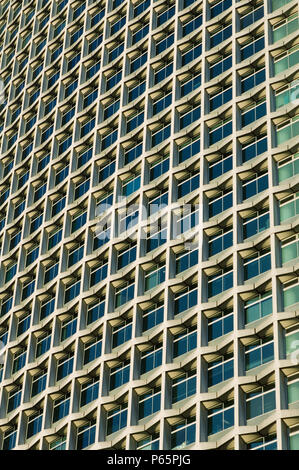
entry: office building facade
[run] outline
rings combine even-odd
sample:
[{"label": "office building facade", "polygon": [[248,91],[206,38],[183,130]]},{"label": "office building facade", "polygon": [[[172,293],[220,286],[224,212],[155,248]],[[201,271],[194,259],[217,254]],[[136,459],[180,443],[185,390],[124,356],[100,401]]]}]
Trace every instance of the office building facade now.
[{"label": "office building facade", "polygon": [[299,84],[298,0],[220,0],[106,0],[0,0],[1,86],[0,123],[1,152],[0,167],[0,449],[72,450],[87,449],[163,450],[194,449],[299,449],[299,240],[298,236],[299,190],[298,116]]}]

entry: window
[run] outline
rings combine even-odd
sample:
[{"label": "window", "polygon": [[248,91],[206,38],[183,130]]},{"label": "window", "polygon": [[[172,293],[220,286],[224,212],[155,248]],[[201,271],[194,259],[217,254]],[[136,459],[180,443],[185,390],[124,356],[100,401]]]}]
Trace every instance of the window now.
[{"label": "window", "polygon": [[200,27],[202,24],[202,14],[199,15],[192,19],[182,25],[182,31],[183,29],[182,35],[183,37],[189,34]]},{"label": "window", "polygon": [[76,214],[72,217],[71,224],[71,233],[75,232],[77,230],[86,224],[87,216],[87,211],[82,212],[81,210],[80,212]]},{"label": "window", "polygon": [[181,54],[181,62],[182,66],[184,66],[196,59],[197,59],[201,56],[202,52],[202,44],[198,44],[198,45],[191,46],[187,51]]},{"label": "window", "polygon": [[161,40],[157,41],[155,51],[156,55],[159,54],[168,48],[173,44],[174,40],[174,33],[172,33],[170,34]]},{"label": "window", "polygon": [[[116,161],[114,160],[99,168],[99,182],[101,182],[113,174],[114,174],[116,165]],[[112,201],[111,202],[112,204]]]},{"label": "window", "polygon": [[258,138],[256,137],[251,143],[242,145],[242,158],[243,162],[245,162],[267,151],[268,146],[267,145],[267,135],[266,137]]},{"label": "window", "polygon": [[14,428],[10,428],[3,433],[3,445],[2,450],[10,450],[14,448],[15,448],[16,444],[17,436],[17,431],[16,427],[12,427]]},{"label": "window", "polygon": [[84,250],[84,244],[82,243],[77,247],[70,250],[69,249],[68,256],[68,267],[70,267],[75,264],[82,259]]},{"label": "window", "polygon": [[250,104],[249,110],[246,110],[246,108],[242,111],[241,116],[242,127],[246,126],[266,115],[266,101],[262,101],[262,102],[252,107]]},{"label": "window", "polygon": [[261,69],[253,72],[251,72],[243,78],[241,80],[241,92],[243,93],[257,86],[265,81],[266,77],[265,68]]},{"label": "window", "polygon": [[222,251],[223,251],[233,245],[233,231],[232,229],[224,230],[223,229],[215,235],[209,237],[209,257],[214,255]]},{"label": "window", "polygon": [[247,444],[247,449],[250,450],[277,450],[277,442],[276,435],[274,434],[270,434],[272,435],[261,437],[259,438],[254,441]]},{"label": "window", "polygon": [[282,265],[283,265],[289,261],[296,259],[299,255],[299,240],[297,235],[296,235],[289,237],[281,242],[281,255]]},{"label": "window", "polygon": [[94,129],[95,125],[95,118],[96,117],[92,118],[83,124],[81,125],[80,132],[80,138],[84,137],[86,135],[92,130]]},{"label": "window", "polygon": [[23,333],[29,329],[31,321],[31,314],[24,314],[26,315],[22,315],[18,320],[17,335],[18,336],[19,336]]},{"label": "window", "polygon": [[288,156],[284,158],[278,162],[278,176],[279,182],[284,181],[284,180],[296,175],[299,174],[299,153],[290,156]]},{"label": "window", "polygon": [[70,395],[69,393],[64,396],[53,401],[53,412],[52,423],[54,423],[61,419],[69,414],[70,408]]},{"label": "window", "polygon": [[234,406],[233,401],[228,401],[228,402],[220,404],[208,411],[208,436],[215,434],[233,426],[234,426]]},{"label": "window", "polygon": [[180,130],[191,124],[195,121],[199,120],[201,115],[201,109],[200,105],[195,105],[190,108],[192,109],[180,114]]},{"label": "window", "polygon": [[275,399],[275,390],[273,385],[266,386],[258,387],[255,390],[246,394],[246,416],[248,420],[269,412],[275,409],[276,404]]},{"label": "window", "polygon": [[161,143],[165,140],[169,138],[170,136],[171,129],[171,125],[169,124],[167,125],[161,126],[159,129],[151,132],[151,146],[153,147]]},{"label": "window", "polygon": [[118,129],[114,129],[114,130],[103,136],[102,135],[101,142],[101,149],[104,150],[106,149],[114,143],[117,139]]},{"label": "window", "polygon": [[173,450],[177,449],[181,449],[195,442],[195,432],[196,428],[195,417],[189,417],[191,418],[186,418],[171,427],[171,449]]},{"label": "window", "polygon": [[122,70],[121,70],[109,76],[109,78],[106,78],[106,91],[110,90],[112,88],[120,82],[122,77]]},{"label": "window", "polygon": [[26,438],[28,439],[34,435],[40,432],[42,428],[43,411],[39,410],[31,415],[28,419],[27,430]]},{"label": "window", "polygon": [[87,317],[87,324],[88,324],[92,323],[100,318],[104,315],[105,307],[105,299],[103,299],[98,303],[94,304],[89,307],[88,306]]},{"label": "window", "polygon": [[185,372],[172,380],[172,402],[173,404],[193,395],[196,393],[196,370],[191,370],[193,371]]},{"label": "window", "polygon": [[52,299],[48,299],[44,301],[41,305],[40,312],[40,320],[47,317],[48,316],[52,313],[53,313],[55,305],[55,297],[50,298]]},{"label": "window", "polygon": [[120,99],[115,99],[112,103],[110,102],[104,109],[104,117],[103,115],[104,120],[105,120],[113,115],[118,111],[120,104]]},{"label": "window", "polygon": [[122,285],[115,290],[115,308],[117,308],[133,299],[134,298],[134,294],[135,284],[133,283],[130,284],[126,283],[125,286]]},{"label": "window", "polygon": [[114,48],[109,51],[108,52],[108,63],[114,60],[121,55],[124,50],[124,43],[121,43]]},{"label": "window", "polygon": [[160,386],[155,388],[150,390],[151,391],[146,392],[139,396],[138,411],[138,416],[139,420],[151,415],[158,411],[160,411],[161,403],[161,390]]},{"label": "window", "polygon": [[299,49],[298,45],[297,45],[278,55],[274,58],[274,71],[275,75],[276,75],[283,71],[292,67],[298,63]]},{"label": "window", "polygon": [[83,33],[83,27],[81,27],[77,30],[75,30],[75,31],[72,35],[71,33],[70,40],[70,44],[74,44],[79,38]]},{"label": "window", "polygon": [[121,325],[113,327],[112,338],[112,348],[114,348],[130,340],[132,336],[132,320],[128,320],[123,323],[121,323]]},{"label": "window", "polygon": [[274,43],[279,40],[284,38],[290,34],[296,31],[298,31],[298,14],[295,13],[273,25],[273,33],[272,31],[273,43]]},{"label": "window", "polygon": [[109,389],[110,391],[115,389],[123,385],[129,381],[130,369],[130,365],[129,361],[126,361],[110,369],[110,385]]},{"label": "window", "polygon": [[47,372],[41,371],[43,372],[40,372],[32,378],[32,382],[31,397],[33,397],[45,390],[47,381]]},{"label": "window", "polygon": [[208,341],[210,341],[220,337],[229,333],[233,330],[233,321],[234,315],[232,311],[222,311],[222,312],[208,319]]},{"label": "window", "polygon": [[198,291],[197,286],[195,287],[187,287],[183,289],[183,292],[179,292],[179,293],[175,295],[174,302],[174,314],[176,315],[181,313],[191,308],[196,305],[197,305],[197,299]]},{"label": "window", "polygon": [[119,405],[107,413],[107,430],[106,434],[108,435],[118,431],[123,428],[127,426],[127,417],[128,405],[126,404],[122,404],[124,405]]},{"label": "window", "polygon": [[64,303],[66,303],[70,301],[79,295],[80,292],[81,282],[82,281],[78,280],[69,285],[65,287],[64,299]]},{"label": "window", "polygon": [[173,356],[174,358],[184,354],[196,348],[197,344],[197,330],[195,325],[194,327],[186,328],[184,332],[174,335],[173,344]]},{"label": "window", "polygon": [[219,91],[215,94],[211,95],[209,99],[210,112],[216,109],[226,103],[232,100],[232,86],[228,86],[230,87],[222,87],[221,91]]},{"label": "window", "polygon": [[61,325],[61,333],[60,340],[61,342],[75,334],[77,330],[77,326],[78,320],[76,315],[74,318],[64,320]]},{"label": "window", "polygon": [[268,187],[268,173],[265,173],[260,175],[256,175],[253,179],[252,177],[242,185],[243,193],[243,200],[247,199],[258,193],[263,191],[267,189]]},{"label": "window", "polygon": [[149,26],[148,24],[144,26],[143,26],[138,30],[133,33],[132,34],[132,45],[135,44],[145,37],[148,34],[149,30]]},{"label": "window", "polygon": [[134,7],[134,18],[136,17],[144,11],[150,6],[150,0],[145,0],[139,3],[138,4],[138,5]]},{"label": "window", "polygon": [[270,227],[270,222],[269,211],[257,211],[256,214],[248,218],[244,219],[243,228],[243,236],[244,240],[265,230]]},{"label": "window", "polygon": [[210,79],[212,79],[226,71],[232,68],[232,55],[230,55],[222,59],[218,60],[217,60],[209,64],[209,69]]},{"label": "window", "polygon": [[87,447],[95,442],[96,426],[96,420],[94,419],[87,424],[81,425],[83,426],[78,427],[77,436],[77,444],[76,449],[79,450],[83,449]]},{"label": "window", "polygon": [[36,353],[35,357],[37,358],[45,353],[50,349],[51,343],[51,333],[49,334],[44,334],[40,337],[37,339],[36,346]]},{"label": "window", "polygon": [[209,363],[208,368],[208,387],[210,387],[229,379],[233,377],[234,373],[233,368],[234,370],[234,365],[233,352],[225,356],[221,356],[220,358]]},{"label": "window", "polygon": [[213,217],[218,214],[232,207],[233,203],[232,199],[233,195],[232,191],[228,190],[224,190],[226,191],[222,191],[221,196],[219,196],[215,198],[209,200],[209,218]]},{"label": "window", "polygon": [[91,362],[92,361],[99,357],[100,357],[102,350],[102,337],[101,337],[93,339],[84,345],[84,362],[83,360],[84,365]]},{"label": "window", "polygon": [[133,73],[147,62],[147,52],[145,52],[140,55],[140,56],[132,58],[130,61],[130,73]]},{"label": "window", "polygon": [[90,178],[88,178],[83,181],[81,181],[75,185],[74,196],[74,201],[82,196],[89,190],[90,186]]},{"label": "window", "polygon": [[269,252],[264,253],[262,250],[261,252],[257,252],[250,256],[244,260],[244,279],[247,280],[259,275],[271,269],[271,253]]},{"label": "window", "polygon": [[63,357],[57,361],[57,373],[56,380],[59,381],[73,372],[74,360],[74,355],[73,353],[69,353],[67,357]]},{"label": "window", "polygon": [[80,403],[80,407],[84,406],[89,403],[97,399],[99,394],[99,379],[97,378],[93,378],[82,384],[81,388]]},{"label": "window", "polygon": [[163,304],[157,306],[153,308],[151,307],[144,311],[143,315],[142,324],[143,326],[141,330],[146,331],[154,327],[162,322],[163,322],[164,314],[164,309]]},{"label": "window", "polygon": [[209,129],[209,144],[212,145],[225,138],[232,135],[232,121],[229,117],[229,119],[223,120],[216,124],[210,128]]},{"label": "window", "polygon": [[[172,74],[173,70],[173,62],[171,62],[161,67],[154,72],[154,84],[156,84],[160,82]],[[145,58],[145,62],[147,59],[148,58]]]},{"label": "window", "polygon": [[158,285],[159,285],[165,281],[165,265],[158,268],[158,269],[155,267],[145,273],[144,278],[145,285],[144,286],[144,291],[150,290]]},{"label": "window", "polygon": [[155,368],[160,366],[162,363],[162,355],[163,347],[160,345],[156,345],[152,347],[150,352],[146,351],[141,354],[141,369],[140,373],[143,374]]},{"label": "window", "polygon": [[299,302],[299,284],[297,280],[295,279],[296,280],[291,280],[290,282],[285,284],[283,287],[283,298],[284,308],[286,308]]},{"label": "window", "polygon": [[33,294],[35,287],[35,279],[30,281],[29,281],[23,284],[22,286],[22,290],[21,301],[25,300],[28,297],[32,294]]},{"label": "window", "polygon": [[193,249],[195,250],[185,252],[182,254],[176,255],[176,274],[178,274],[190,268],[198,263],[198,249]]},{"label": "window", "polygon": [[143,81],[137,85],[133,85],[135,86],[129,88],[128,93],[128,102],[130,102],[132,101],[143,94],[145,92],[146,86],[146,81]]},{"label": "window", "polygon": [[129,116],[126,120],[126,132],[130,132],[140,125],[144,122],[144,112],[143,110],[141,111],[137,111],[132,115]]},{"label": "window", "polygon": [[17,386],[8,392],[8,398],[7,413],[9,413],[13,410],[19,407],[19,406],[21,402],[22,388],[21,386]]},{"label": "window", "polygon": [[187,77],[187,79],[181,81],[180,84],[180,91],[181,97],[185,96],[201,86],[201,73],[195,73],[191,75],[192,78]]},{"label": "window", "polygon": [[245,367],[246,371],[250,370],[261,365],[273,360],[274,358],[274,344],[273,339],[260,339],[253,341],[253,343],[245,347]]},{"label": "window", "polygon": [[262,5],[263,6],[258,5],[256,8],[252,7],[250,7],[251,12],[245,14],[241,16],[240,21],[241,29],[243,29],[264,17],[264,6]]},{"label": "window", "polygon": [[299,382],[298,378],[292,379],[291,376],[288,380],[287,390],[288,394],[288,405],[292,405],[294,403],[298,402],[299,398]]},{"label": "window", "polygon": [[83,103],[83,108],[85,108],[87,107],[95,101],[98,96],[98,90],[96,89],[94,90],[88,94],[89,95],[84,96]]},{"label": "window", "polygon": [[5,274],[5,283],[11,280],[15,275],[17,271],[17,263],[14,263],[14,264],[7,266]]}]

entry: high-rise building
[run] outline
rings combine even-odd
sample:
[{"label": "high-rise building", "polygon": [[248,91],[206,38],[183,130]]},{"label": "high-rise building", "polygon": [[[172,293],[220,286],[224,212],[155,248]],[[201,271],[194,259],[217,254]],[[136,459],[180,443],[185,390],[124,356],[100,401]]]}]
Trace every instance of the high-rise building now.
[{"label": "high-rise building", "polygon": [[299,81],[298,0],[275,0],[201,0],[23,0],[0,0],[1,87],[0,122],[1,153],[0,164],[0,449],[299,449],[299,150]]}]

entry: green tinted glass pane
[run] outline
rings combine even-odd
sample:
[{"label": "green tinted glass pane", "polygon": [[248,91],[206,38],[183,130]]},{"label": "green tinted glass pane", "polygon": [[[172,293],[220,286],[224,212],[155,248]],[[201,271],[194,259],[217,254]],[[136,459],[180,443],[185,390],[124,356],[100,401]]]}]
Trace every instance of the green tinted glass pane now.
[{"label": "green tinted glass pane", "polygon": [[259,304],[255,304],[255,305],[248,307],[246,311],[246,323],[248,323],[256,320],[260,318],[259,311]]},{"label": "green tinted glass pane", "polygon": [[297,121],[293,122],[292,127],[292,137],[297,137],[295,136],[299,135],[299,120],[295,120]]},{"label": "green tinted glass pane", "polygon": [[280,217],[281,221],[283,221],[295,216],[295,208],[294,201],[289,202],[291,203],[286,204],[280,208]]},{"label": "green tinted glass pane", "polygon": [[282,263],[285,263],[297,257],[298,249],[298,245],[297,240],[296,242],[286,246],[282,247]]},{"label": "green tinted glass pane", "polygon": [[299,380],[288,385],[288,402],[289,404],[292,403],[299,401]]},{"label": "green tinted glass pane", "polygon": [[279,182],[280,182],[292,176],[293,174],[293,164],[291,161],[290,163],[280,168],[279,168],[278,172],[279,176]]},{"label": "green tinted glass pane", "polygon": [[287,355],[290,354],[297,349],[298,349],[299,341],[299,331],[296,332],[287,336],[286,337],[286,353]]},{"label": "green tinted glass pane", "polygon": [[292,132],[291,125],[290,125],[286,127],[277,131],[277,143],[280,144],[288,140],[292,137]]},{"label": "green tinted glass pane", "polygon": [[296,434],[292,436],[290,436],[290,450],[299,450],[299,433]]},{"label": "green tinted glass pane", "polygon": [[296,303],[299,302],[299,285],[295,285],[295,286],[284,291],[284,307],[287,307]]},{"label": "green tinted glass pane", "polygon": [[275,75],[287,69],[288,67],[288,57],[284,57],[284,58],[278,61],[274,64]]},{"label": "green tinted glass pane", "polygon": [[263,317],[268,315],[272,313],[272,297],[263,301],[262,300],[261,307],[261,316]]},{"label": "green tinted glass pane", "polygon": [[289,60],[289,66],[292,67],[293,65],[297,65],[299,62],[299,50],[295,52],[291,54],[290,53]]}]

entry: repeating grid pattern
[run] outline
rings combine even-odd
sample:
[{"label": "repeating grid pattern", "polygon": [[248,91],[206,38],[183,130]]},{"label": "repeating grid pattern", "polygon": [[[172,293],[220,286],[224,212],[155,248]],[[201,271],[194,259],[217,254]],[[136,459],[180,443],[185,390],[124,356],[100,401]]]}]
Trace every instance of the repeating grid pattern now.
[{"label": "repeating grid pattern", "polygon": [[298,154],[298,1],[292,0],[245,1],[223,0],[219,2],[197,1],[56,1],[46,0],[15,2],[1,0],[0,4],[1,78],[5,86],[1,105],[0,232],[1,247],[0,302],[0,449],[299,449],[299,369],[298,365],[299,323]]}]

